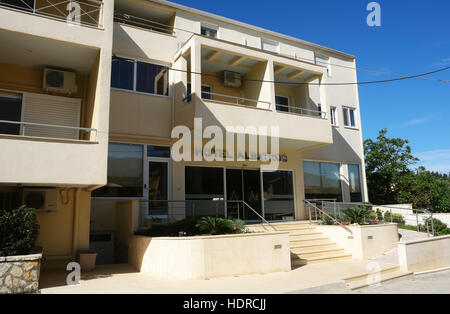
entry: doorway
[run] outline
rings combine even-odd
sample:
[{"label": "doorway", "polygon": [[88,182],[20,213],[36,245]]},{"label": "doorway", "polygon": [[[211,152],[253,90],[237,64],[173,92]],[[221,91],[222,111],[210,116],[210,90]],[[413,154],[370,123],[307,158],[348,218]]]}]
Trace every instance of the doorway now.
[{"label": "doorway", "polygon": [[[226,169],[226,180],[227,210],[228,216],[241,219],[247,221],[256,221],[261,219],[255,212],[262,216],[262,209],[261,172],[257,170]],[[248,206],[245,205],[240,201],[244,201]],[[254,211],[253,211],[248,207],[249,205]]]}]

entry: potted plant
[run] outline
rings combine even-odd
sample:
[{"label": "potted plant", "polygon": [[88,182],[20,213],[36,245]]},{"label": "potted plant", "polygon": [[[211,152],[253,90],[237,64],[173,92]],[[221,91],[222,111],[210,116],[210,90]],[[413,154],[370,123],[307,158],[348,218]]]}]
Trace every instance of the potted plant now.
[{"label": "potted plant", "polygon": [[37,293],[39,290],[39,284],[40,268],[42,256],[42,249],[35,247],[35,243],[39,234],[39,225],[37,222],[35,210],[22,205],[21,207],[10,210],[0,210],[0,294],[23,293]]},{"label": "potted plant", "polygon": [[95,268],[96,260],[97,256],[97,252],[91,251],[83,251],[79,252],[79,260],[80,266],[82,271],[87,272],[93,271]]}]

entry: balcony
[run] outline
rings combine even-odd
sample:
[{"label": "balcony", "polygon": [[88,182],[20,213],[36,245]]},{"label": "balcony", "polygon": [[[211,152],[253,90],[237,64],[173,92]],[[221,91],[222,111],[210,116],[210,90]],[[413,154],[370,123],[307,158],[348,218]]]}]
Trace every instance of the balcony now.
[{"label": "balcony", "polygon": [[[324,70],[314,65],[306,64],[275,55],[210,38],[194,35],[184,48],[180,52],[174,67],[186,68],[187,73],[175,72],[175,103],[179,103],[175,108],[175,120],[177,124],[184,124],[192,128],[194,118],[202,117],[203,127],[218,126],[225,130],[229,127],[265,127],[269,129],[273,126],[279,126],[280,145],[290,149],[299,149],[316,147],[333,143],[331,125],[326,114],[326,104],[322,101],[323,88],[319,83]],[[236,82],[230,83],[227,75],[235,76]]]},{"label": "balcony", "polygon": [[47,17],[65,21],[72,23],[95,27],[98,28],[102,28],[103,1],[94,0],[79,0],[75,1],[69,0],[0,0],[0,7],[14,9],[27,12],[33,14]]}]

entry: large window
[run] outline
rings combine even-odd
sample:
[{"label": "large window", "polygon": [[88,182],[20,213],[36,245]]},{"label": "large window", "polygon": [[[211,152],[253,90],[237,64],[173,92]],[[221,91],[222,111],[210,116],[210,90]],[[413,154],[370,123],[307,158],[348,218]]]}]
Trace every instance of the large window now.
[{"label": "large window", "polygon": [[223,168],[191,167],[185,167],[185,181],[186,215],[188,216],[217,216],[224,217],[224,172]]},{"label": "large window", "polygon": [[360,168],[358,164],[349,164],[348,166],[349,180],[349,185],[351,202],[362,202],[362,194],[361,183],[360,172]]},{"label": "large window", "polygon": [[290,171],[277,171],[273,172],[263,172],[263,178],[264,200],[265,218],[268,220],[294,220],[295,207],[294,200],[293,177],[293,173]]},{"label": "large window", "polygon": [[[0,94],[0,120],[16,122],[20,122],[22,113],[22,100],[21,96],[4,95]],[[4,123],[0,123],[0,134],[19,135],[20,133],[20,124]]]},{"label": "large window", "polygon": [[93,197],[129,198],[139,198],[143,196],[143,146],[141,145],[110,143],[109,145],[108,160],[108,182],[106,186],[93,192]]},{"label": "large window", "polygon": [[276,109],[277,111],[288,112],[290,111],[290,104],[289,97],[281,96],[277,96],[275,97],[276,101]]},{"label": "large window", "polygon": [[117,57],[113,57],[111,80],[111,87],[119,89],[127,90],[151,94],[167,96],[169,95],[169,71],[168,67],[151,63],[141,62],[136,60]]},{"label": "large window", "polygon": [[342,193],[340,175],[340,164],[334,163],[314,162],[304,161],[303,166],[304,174],[305,196],[306,199],[335,199],[340,202],[342,201]]}]

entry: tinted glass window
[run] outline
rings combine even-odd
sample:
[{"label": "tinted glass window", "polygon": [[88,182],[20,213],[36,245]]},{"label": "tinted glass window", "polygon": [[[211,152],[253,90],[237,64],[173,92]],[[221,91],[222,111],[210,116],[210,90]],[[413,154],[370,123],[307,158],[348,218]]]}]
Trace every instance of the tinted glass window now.
[{"label": "tinted glass window", "polygon": [[171,158],[170,157],[171,155],[169,147],[151,146],[147,146],[147,153],[148,157]]},{"label": "tinted glass window", "polygon": [[[22,98],[8,98],[0,96],[0,120],[19,122],[21,121],[22,105]],[[0,134],[19,135],[20,133],[20,125],[18,124],[4,123],[0,123]]]},{"label": "tinted glass window", "polygon": [[348,166],[349,178],[349,185],[351,202],[362,202],[361,180],[360,175],[360,169],[359,165],[355,164],[349,164]]},{"label": "tinted glass window", "polygon": [[340,165],[333,163],[313,162],[305,161],[303,164],[304,175],[305,195],[305,199],[335,199],[338,201],[342,201],[342,194],[340,176]]},{"label": "tinted glass window", "polygon": [[136,91],[167,96],[169,91],[168,76],[168,68],[163,66],[148,63],[138,62],[137,65],[137,76]]},{"label": "tinted glass window", "polygon": [[294,218],[295,206],[294,201],[293,178],[293,173],[290,171],[277,171],[273,172],[264,172],[263,175],[264,202],[265,214],[265,218],[268,220],[293,220]]},{"label": "tinted glass window", "polygon": [[134,80],[134,61],[122,58],[117,57],[113,57],[112,65],[111,82],[111,87],[128,90],[133,90],[134,88],[133,84]]}]

